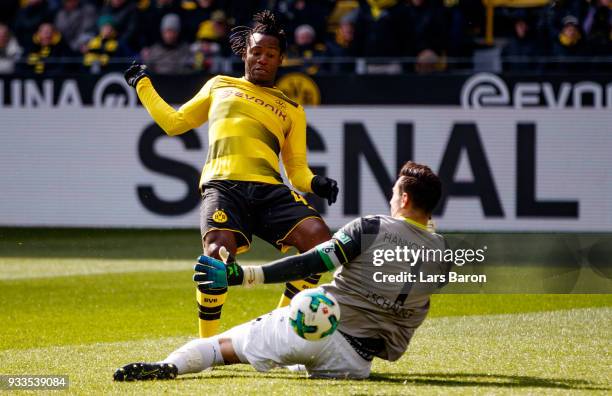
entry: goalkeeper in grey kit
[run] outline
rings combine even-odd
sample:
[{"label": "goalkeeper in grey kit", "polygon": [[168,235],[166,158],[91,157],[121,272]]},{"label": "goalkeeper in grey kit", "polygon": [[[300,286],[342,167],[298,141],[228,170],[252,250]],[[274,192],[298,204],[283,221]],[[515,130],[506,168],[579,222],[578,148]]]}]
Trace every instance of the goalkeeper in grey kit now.
[{"label": "goalkeeper in grey kit", "polygon": [[429,310],[430,295],[444,284],[395,283],[376,283],[374,273],[392,274],[418,271],[427,275],[449,274],[450,263],[421,261],[415,265],[401,261],[394,260],[375,266],[372,260],[375,250],[395,250],[397,246],[407,245],[414,248],[445,249],[445,242],[442,236],[427,229],[431,214],[441,197],[441,182],[429,167],[409,161],[402,168],[393,189],[390,214],[362,217],[344,225],[331,239],[300,255],[288,257],[260,266],[241,266],[235,263],[227,266],[222,262],[206,256],[200,256],[196,265],[194,279],[203,291],[238,285],[249,287],[265,283],[282,283],[326,271],[334,271],[333,281],[320,287],[335,297],[340,306],[341,318],[337,330],[329,336],[317,341],[308,341],[298,336],[289,323],[288,316],[289,307],[279,308],[250,322],[235,327],[217,336],[193,340],[170,354],[165,360],[155,363],[133,363],[116,370],[114,380],[121,381],[156,379],[170,379],[182,374],[195,373],[214,366],[232,364],[249,364],[259,371],[266,371],[276,367],[302,365],[312,377],[341,378],[368,378],[373,357],[396,361],[405,352],[414,333],[424,320]]}]

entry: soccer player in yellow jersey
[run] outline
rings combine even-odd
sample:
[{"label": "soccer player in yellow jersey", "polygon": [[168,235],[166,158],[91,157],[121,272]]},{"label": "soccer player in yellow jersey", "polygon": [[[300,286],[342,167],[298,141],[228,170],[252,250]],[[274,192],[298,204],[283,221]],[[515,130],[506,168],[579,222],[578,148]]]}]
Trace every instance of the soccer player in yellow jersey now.
[{"label": "soccer player in yellow jersey", "polygon": [[[306,161],[306,123],[304,109],[290,99],[274,86],[277,69],[281,65],[286,47],[285,33],[271,12],[264,11],[255,15],[253,27],[239,27],[234,29],[230,39],[232,48],[245,62],[245,75],[241,79],[219,75],[209,80],[193,98],[176,110],[167,104],[156,92],[144,66],[136,63],[126,70],[125,77],[128,84],[135,88],[141,101],[149,113],[168,135],[182,134],[208,121],[209,150],[200,181],[202,200],[200,220],[204,255],[221,258],[220,251],[223,246],[229,251],[228,270],[232,271],[235,255],[249,249],[253,233],[285,252],[292,246],[302,253],[331,238],[329,229],[315,209],[300,195],[282,183],[278,158],[281,154],[286,173],[292,186],[301,192],[312,192],[328,201],[330,205],[336,200],[338,189],[336,181],[323,176],[313,175]],[[207,337],[216,334],[227,288],[197,292],[200,336]],[[288,283],[279,306],[287,305],[291,297],[301,290],[317,285],[320,275],[315,275],[300,281]]]}]

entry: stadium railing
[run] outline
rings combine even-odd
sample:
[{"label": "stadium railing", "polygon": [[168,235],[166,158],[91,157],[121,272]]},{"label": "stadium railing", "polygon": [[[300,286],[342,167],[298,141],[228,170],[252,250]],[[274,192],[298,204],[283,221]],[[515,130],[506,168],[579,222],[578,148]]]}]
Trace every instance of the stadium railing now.
[{"label": "stadium railing", "polygon": [[[505,57],[493,55],[466,57],[441,57],[426,61],[415,57],[387,58],[382,57],[372,58],[361,57],[357,58],[319,57],[307,59],[290,59],[283,64],[286,70],[302,71],[307,74],[327,75],[332,74],[407,74],[456,73],[491,72],[498,73],[510,71],[517,73],[535,74],[547,72],[558,72],[570,74],[593,73],[610,74],[612,70],[612,56],[554,57],[547,56],[529,57],[514,56]],[[43,62],[48,66],[43,73],[35,73],[31,65],[24,61],[16,61],[13,73],[0,73],[1,74],[52,74],[57,67],[61,65],[61,73],[73,73],[96,74],[122,70],[136,58],[113,58],[105,65],[83,66],[82,57],[67,58],[47,59]],[[211,59],[206,68],[194,68],[189,74],[222,74],[237,75],[244,71],[244,63],[237,57],[216,57]]]}]

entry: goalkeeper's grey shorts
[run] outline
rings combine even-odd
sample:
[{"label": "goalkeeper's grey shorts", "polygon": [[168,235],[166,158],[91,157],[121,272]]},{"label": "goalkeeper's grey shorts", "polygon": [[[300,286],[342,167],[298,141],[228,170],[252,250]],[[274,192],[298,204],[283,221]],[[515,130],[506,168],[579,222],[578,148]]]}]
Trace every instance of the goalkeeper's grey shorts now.
[{"label": "goalkeeper's grey shorts", "polygon": [[320,341],[308,341],[299,337],[290,326],[288,317],[289,307],[283,307],[275,310],[248,323],[243,324],[233,328],[218,337],[223,338],[230,338],[237,356],[244,362],[249,362],[257,371],[267,371],[273,368],[297,365],[304,365],[310,377],[323,378],[368,378],[371,368],[371,362],[362,358],[338,331]]}]

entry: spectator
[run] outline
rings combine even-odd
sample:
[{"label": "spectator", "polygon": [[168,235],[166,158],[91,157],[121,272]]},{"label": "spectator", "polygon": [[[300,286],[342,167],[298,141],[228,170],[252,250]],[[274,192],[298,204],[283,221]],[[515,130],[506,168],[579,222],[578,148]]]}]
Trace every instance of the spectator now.
[{"label": "spectator", "polygon": [[64,0],[62,9],[57,12],[55,19],[55,25],[72,51],[80,52],[82,48],[95,33],[97,14],[95,7],[90,4],[82,3],[81,0]]},{"label": "spectator", "polygon": [[326,55],[332,57],[351,57],[355,55],[354,41],[355,23],[357,12],[351,12],[342,17],[335,32],[334,39],[326,41]]},{"label": "spectator", "polygon": [[37,32],[40,26],[44,22],[49,22],[53,20],[53,14],[46,0],[25,0],[22,7],[17,13],[14,24],[14,32],[20,44],[25,47],[31,43],[33,35]]},{"label": "spectator", "polygon": [[317,55],[321,55],[325,51],[325,46],[317,42],[315,29],[311,25],[305,24],[297,27],[294,32],[294,45],[290,47],[290,56],[306,59],[310,59]]},{"label": "spectator", "polygon": [[367,4],[360,8],[355,26],[355,40],[357,55],[371,57],[394,57],[409,56],[415,54],[411,47],[413,41],[410,28],[410,15],[405,4],[395,0],[368,0]]},{"label": "spectator", "polygon": [[326,38],[327,26],[326,21],[334,6],[333,1],[323,0],[281,0],[277,2],[276,11],[281,14],[283,23],[289,40],[289,45],[294,44],[295,33],[298,27],[304,25],[309,25],[315,30],[315,42],[324,42]]},{"label": "spectator", "polygon": [[216,10],[211,15],[211,19],[201,24],[196,35],[196,38],[207,36],[212,31],[216,41],[219,45],[220,55],[225,56],[230,56],[233,54],[229,45],[228,35],[229,29],[227,18],[223,10]]},{"label": "spectator", "polygon": [[[160,29],[162,19],[165,15],[174,14],[181,15],[181,8],[177,0],[152,0],[150,8],[141,14],[141,33],[144,45],[148,47],[162,40]],[[186,38],[184,29],[181,29],[181,37],[184,41]]]},{"label": "spectator", "polygon": [[559,40],[559,35],[564,25],[563,20],[568,16],[575,16],[574,18],[578,20],[578,16],[584,15],[584,5],[588,3],[583,0],[555,0],[554,6],[541,8],[537,24],[538,38],[539,40],[538,47],[543,49],[547,55],[555,56],[557,44]]},{"label": "spectator", "polygon": [[316,33],[313,27],[307,24],[304,24],[297,27],[294,32],[294,44],[290,46],[288,50],[286,66],[298,66],[299,70],[308,74],[314,75],[318,72],[320,65],[316,62],[312,62],[313,58],[324,56],[325,50],[325,45],[316,42]]},{"label": "spectator", "polygon": [[355,16],[358,10],[359,6],[359,2],[355,0],[336,0],[334,6],[333,6],[327,19],[327,27],[328,39],[333,39],[338,29],[342,23],[343,19],[349,15]]},{"label": "spectator", "polygon": [[555,56],[559,62],[558,69],[565,71],[577,71],[581,69],[581,64],[574,61],[575,58],[582,57],[586,55],[583,35],[580,29],[578,20],[574,15],[569,15],[562,19],[562,28],[556,40],[553,45],[553,56]]},{"label": "spectator", "polygon": [[162,41],[149,48],[145,48],[142,52],[143,61],[148,65],[153,72],[160,74],[177,74],[186,73],[192,70],[192,59],[189,45],[180,40],[180,36],[181,24],[179,16],[175,14],[167,14],[162,19],[160,28]]},{"label": "spectator", "polygon": [[39,27],[36,33],[35,33],[29,46],[29,51],[27,57],[27,69],[37,74],[41,74],[60,73],[70,69],[67,63],[73,54],[63,40],[61,35],[51,22],[44,22]]},{"label": "spectator", "polygon": [[16,39],[12,34],[7,25],[3,23],[0,23],[0,74],[9,74],[14,72],[16,63],[19,59],[23,51]]},{"label": "spectator", "polygon": [[100,16],[108,16],[112,17],[114,30],[116,37],[113,39],[118,41],[122,48],[128,48],[132,51],[139,51],[141,45],[139,40],[137,6],[134,1],[126,0],[108,0],[108,4],[102,8]]},{"label": "spectator", "polygon": [[600,23],[609,24],[612,19],[612,0],[594,0],[588,8],[585,16],[583,20],[582,26],[583,30],[587,36],[590,35],[592,30],[597,28]]},{"label": "spectator", "polygon": [[533,58],[544,52],[538,49],[537,38],[534,32],[533,24],[526,15],[522,13],[518,13],[515,18],[514,23],[514,34],[502,51],[503,69],[507,71],[516,71],[525,72],[534,70],[537,63]]},{"label": "spectator", "polygon": [[103,15],[98,18],[98,23],[99,31],[98,35],[91,39],[87,46],[87,50],[83,58],[83,65],[92,73],[96,74],[104,70],[121,70],[125,65],[112,61],[131,55],[130,51],[117,38],[116,22],[111,15]]},{"label": "spectator", "polygon": [[481,0],[449,0],[444,2],[448,22],[447,34],[447,56],[454,59],[447,66],[454,69],[470,69],[473,67],[472,58],[476,47],[477,37],[483,36],[484,28],[483,30],[485,11]]},{"label": "spectator", "polygon": [[423,51],[427,50],[435,52],[439,56],[445,52],[446,46],[446,26],[444,10],[431,0],[410,0],[410,5],[409,9],[410,17],[409,23],[413,29],[414,50],[417,55]]},{"label": "spectator", "polygon": [[202,27],[202,26],[206,21],[211,20],[213,13],[219,9],[216,4],[215,0],[188,0],[182,2],[184,28],[186,33],[187,41],[191,42],[195,41],[197,33]]},{"label": "spectator", "polygon": [[612,0],[597,0],[595,5],[591,6],[587,12],[583,25],[586,36],[586,40],[588,48],[589,54],[597,56],[612,56]]},{"label": "spectator", "polygon": [[227,37],[228,27],[226,21],[225,12],[218,10],[212,13],[211,19],[200,24],[196,37],[196,41],[191,47],[194,59],[194,68],[198,70],[206,70],[210,72],[217,72],[221,69],[220,58],[230,56],[230,50],[227,44],[228,42]]},{"label": "spectator", "polygon": [[416,59],[415,66],[415,71],[420,74],[428,74],[445,70],[445,64],[437,53],[430,49],[425,49],[420,51]]}]

